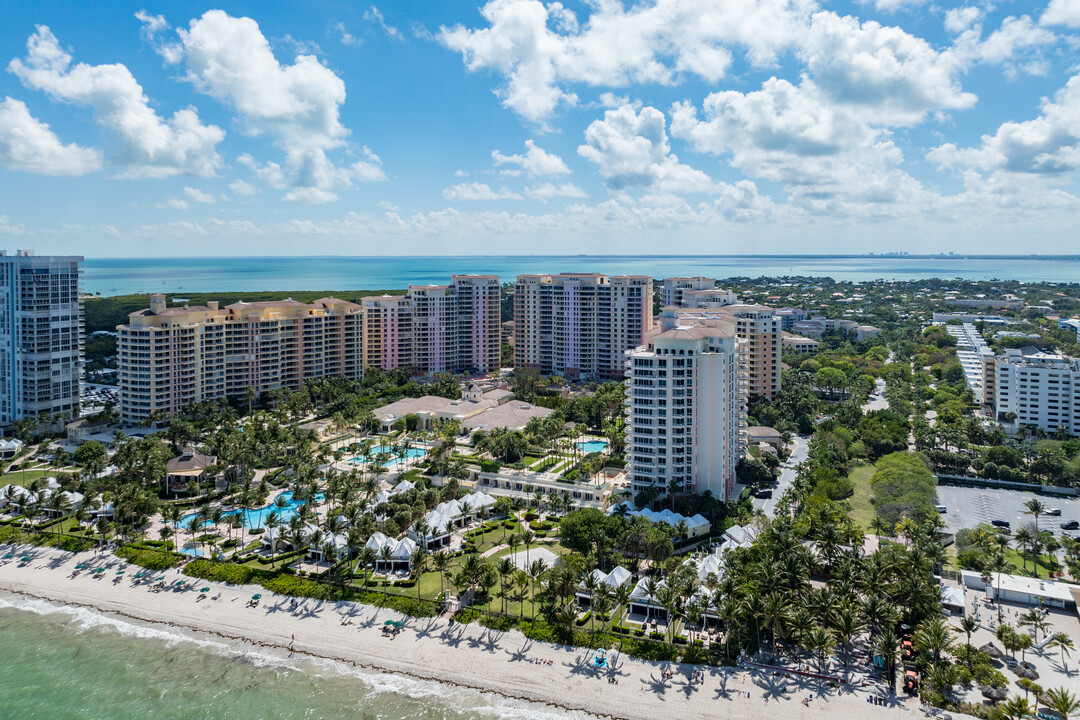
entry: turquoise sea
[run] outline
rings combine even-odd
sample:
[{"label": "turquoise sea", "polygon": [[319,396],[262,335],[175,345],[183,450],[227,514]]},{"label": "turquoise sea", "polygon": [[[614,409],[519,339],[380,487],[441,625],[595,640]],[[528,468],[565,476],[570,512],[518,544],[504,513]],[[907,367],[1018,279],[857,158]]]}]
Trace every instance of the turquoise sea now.
[{"label": "turquoise sea", "polygon": [[157,292],[180,294],[184,292],[402,289],[410,285],[447,283],[450,274],[496,274],[506,282],[521,273],[600,272],[611,275],[642,274],[658,277],[701,275],[717,278],[775,276],[825,276],[840,280],[955,278],[986,280],[1080,282],[1080,256],[954,256],[484,256],[412,257],[300,257],[146,258],[142,259],[86,258],[83,291],[105,295]]},{"label": "turquoise sea", "polygon": [[9,720],[323,720],[559,720],[592,717],[441,683],[355,668],[345,664],[297,656],[160,626],[142,625],[79,608],[69,608],[19,596],[0,594],[0,717]]}]

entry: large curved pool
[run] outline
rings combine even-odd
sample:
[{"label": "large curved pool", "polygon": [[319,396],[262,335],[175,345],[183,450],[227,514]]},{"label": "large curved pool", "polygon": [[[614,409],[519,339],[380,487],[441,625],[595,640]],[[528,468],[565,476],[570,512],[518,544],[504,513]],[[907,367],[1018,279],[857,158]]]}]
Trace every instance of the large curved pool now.
[{"label": "large curved pool", "polygon": [[[223,513],[225,521],[242,514],[244,526],[249,530],[264,527],[265,520],[271,512],[277,512],[280,520],[283,524],[298,514],[298,508],[303,505],[303,501],[293,499],[291,491],[286,491],[277,496],[285,500],[285,504],[281,509],[273,502],[261,508],[231,510]],[[192,513],[183,515],[176,526],[186,529],[190,526],[191,520],[197,513]],[[315,501],[320,502],[325,498],[321,493],[315,496]]]}]

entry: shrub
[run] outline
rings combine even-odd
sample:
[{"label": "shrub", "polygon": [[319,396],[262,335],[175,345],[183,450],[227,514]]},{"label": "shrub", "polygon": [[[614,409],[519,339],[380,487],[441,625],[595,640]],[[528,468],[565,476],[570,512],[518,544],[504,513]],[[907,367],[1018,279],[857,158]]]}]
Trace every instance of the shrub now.
[{"label": "shrub", "polygon": [[133,564],[152,570],[164,570],[178,565],[179,559],[175,554],[167,553],[154,549],[125,546],[116,550],[116,555]]},{"label": "shrub", "polygon": [[480,618],[479,623],[483,626],[493,629],[500,632],[506,632],[517,626],[517,619],[510,616],[485,616]]},{"label": "shrub", "polygon": [[196,578],[233,584],[245,584],[250,583],[257,572],[252,569],[238,564],[215,562],[201,558],[193,561],[184,567],[184,574]]},{"label": "shrub", "polygon": [[578,627],[580,627],[587,623],[591,615],[591,611],[588,611],[581,616],[583,617],[578,618],[575,622]]},{"label": "shrub", "polygon": [[457,622],[466,624],[478,619],[481,615],[480,611],[474,608],[462,608],[454,614],[453,619]]}]

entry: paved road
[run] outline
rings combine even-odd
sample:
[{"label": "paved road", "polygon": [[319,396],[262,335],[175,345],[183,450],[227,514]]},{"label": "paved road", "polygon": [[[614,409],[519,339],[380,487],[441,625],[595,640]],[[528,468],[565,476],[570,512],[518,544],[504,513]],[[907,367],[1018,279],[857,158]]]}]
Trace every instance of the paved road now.
[{"label": "paved road", "polygon": [[773,497],[766,499],[753,498],[753,505],[755,509],[759,508],[763,509],[766,515],[772,517],[775,511],[776,504],[783,493],[795,478],[797,473],[796,467],[808,457],[808,438],[797,434],[792,441],[792,453],[788,460],[782,464],[782,471],[774,490]]},{"label": "paved road", "polygon": [[885,380],[879,379],[876,382],[876,387],[873,393],[869,396],[867,401],[862,406],[862,411],[866,413],[877,410],[888,409],[889,404],[884,393],[886,385]]}]

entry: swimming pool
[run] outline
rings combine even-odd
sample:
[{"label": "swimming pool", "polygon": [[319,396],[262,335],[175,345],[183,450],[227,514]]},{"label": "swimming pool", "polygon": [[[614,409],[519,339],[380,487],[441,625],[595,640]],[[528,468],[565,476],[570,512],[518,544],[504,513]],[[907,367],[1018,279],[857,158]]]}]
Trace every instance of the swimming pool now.
[{"label": "swimming pool", "polygon": [[[286,505],[279,509],[276,504],[272,502],[264,507],[244,510],[236,509],[222,514],[227,523],[232,518],[242,514],[245,527],[249,530],[264,527],[265,520],[271,512],[277,512],[279,519],[283,524],[298,514],[298,508],[304,503],[298,500],[292,500],[292,491],[287,491],[278,496],[284,499]],[[191,520],[198,513],[188,513],[180,518],[178,527],[186,529],[190,526]],[[324,498],[322,493],[315,495],[316,502],[321,502]]]},{"label": "swimming pool", "polygon": [[[366,458],[363,456],[352,457],[348,462],[357,465],[370,463],[374,463],[374,457],[383,452],[388,453],[391,457],[381,466],[385,468],[393,466],[398,462],[398,457],[390,446],[379,445],[372,448],[370,455]],[[410,447],[405,454],[406,460],[414,460],[424,457],[428,452],[426,448]]]},{"label": "swimming pool", "polygon": [[177,551],[181,554],[188,555],[194,557],[203,557],[203,552],[199,549],[195,547],[186,547],[186,546]]},{"label": "swimming pool", "polygon": [[590,440],[577,443],[577,446],[579,450],[587,454],[589,453],[602,452],[606,450],[609,444],[607,440]]}]

